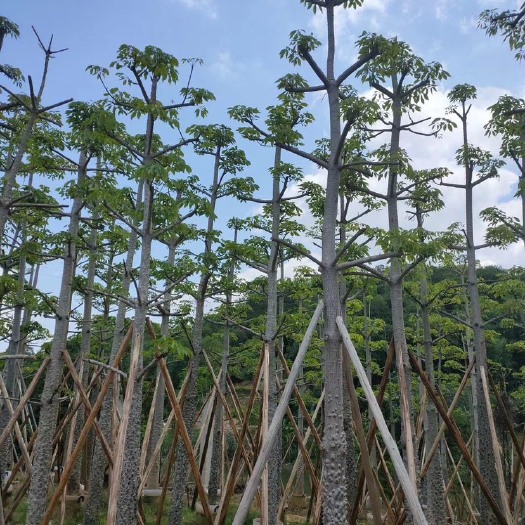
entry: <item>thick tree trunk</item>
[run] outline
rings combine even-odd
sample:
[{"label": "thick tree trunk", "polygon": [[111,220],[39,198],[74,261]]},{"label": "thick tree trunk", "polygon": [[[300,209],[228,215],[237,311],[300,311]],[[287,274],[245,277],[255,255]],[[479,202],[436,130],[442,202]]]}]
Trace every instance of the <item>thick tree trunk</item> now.
[{"label": "thick tree trunk", "polygon": [[[66,350],[72,295],[72,282],[74,277],[77,249],[76,244],[80,221],[80,214],[83,203],[83,197],[79,196],[74,199],[68,231],[68,239],[64,252],[64,261],[61,286],[53,339],[50,356],[51,360],[47,373],[41,399],[41,405],[38,432],[35,445],[32,474],[28,497],[27,525],[39,525],[45,514],[47,502],[47,495],[52,456],[52,443],[57,421],[59,406],[59,391],[62,379],[63,367],[64,362],[62,353]],[[87,177],[87,168],[88,160],[86,155],[83,151],[80,155],[78,173],[78,186],[82,185]]]},{"label": "thick tree trunk", "polygon": [[346,495],[346,442],[343,417],[344,410],[343,401],[343,376],[341,346],[341,339],[335,320],[341,313],[338,272],[335,267],[336,255],[336,232],[340,177],[340,157],[338,146],[341,139],[340,106],[339,91],[334,75],[335,43],[334,4],[328,1],[326,10],[328,38],[327,73],[330,128],[330,155],[328,168],[322,233],[323,293],[325,304],[324,348],[325,414],[324,433],[322,445],[323,455],[323,521],[325,525],[342,525],[348,522],[348,507]]},{"label": "thick tree trunk", "polygon": [[[144,203],[141,256],[133,331],[131,360],[126,396],[132,393],[132,400],[125,399],[123,410],[123,417],[119,430],[119,438],[125,432],[124,448],[116,447],[113,474],[114,478],[120,479],[120,489],[110,493],[110,498],[118,498],[118,503],[115,524],[120,525],[128,525],[136,521],[137,509],[137,498],[140,479],[140,468],[142,413],[142,392],[143,378],[137,379],[143,366],[143,350],[145,326],[148,306],[148,295],[150,275],[151,252],[153,237],[152,227],[153,207],[153,183],[145,180],[144,191]],[[130,401],[129,416],[127,423],[127,429],[125,423],[126,407]],[[108,511],[108,525],[112,517]],[[135,381],[134,386],[130,386],[131,381]],[[146,157],[145,164],[149,161]]]},{"label": "thick tree trunk", "polygon": [[[101,444],[98,439],[95,444],[91,462],[88,489],[89,490],[84,513],[84,525],[98,525],[100,521],[100,512],[103,494],[104,478],[108,463]],[[137,247],[138,235],[135,230],[131,230],[128,243],[128,249],[125,262],[120,293],[125,296],[129,293],[133,263]],[[127,307],[124,302],[120,300],[115,319],[115,325],[109,362],[112,366],[124,336]],[[109,443],[113,442],[112,427],[114,387],[111,386],[104,400],[99,418],[99,422],[101,429]],[[135,208],[139,209],[143,201],[144,182],[140,182],[138,186]]]}]

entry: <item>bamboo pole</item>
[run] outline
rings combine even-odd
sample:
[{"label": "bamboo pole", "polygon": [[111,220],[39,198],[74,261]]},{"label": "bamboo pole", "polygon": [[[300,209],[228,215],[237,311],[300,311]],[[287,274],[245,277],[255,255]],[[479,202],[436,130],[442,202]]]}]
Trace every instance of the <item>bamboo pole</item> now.
[{"label": "bamboo pole", "polygon": [[274,443],[291,396],[295,382],[299,374],[301,366],[321,315],[323,307],[323,301],[321,300],[316,308],[298,352],[284,390],[280,401],[276,409],[265,441],[255,464],[253,470],[234,518],[232,525],[244,525],[252,501],[261,478],[262,472],[265,467],[267,460]]},{"label": "bamboo pole", "polygon": [[342,318],[339,315],[336,319],[337,325],[342,336],[344,346],[355,369],[362,386],[369,405],[370,410],[382,435],[383,440],[388,451],[412,514],[416,525],[427,525],[427,521],[418,498],[417,492],[408,474],[396,444],[390,433],[367,377],[347,330]]}]

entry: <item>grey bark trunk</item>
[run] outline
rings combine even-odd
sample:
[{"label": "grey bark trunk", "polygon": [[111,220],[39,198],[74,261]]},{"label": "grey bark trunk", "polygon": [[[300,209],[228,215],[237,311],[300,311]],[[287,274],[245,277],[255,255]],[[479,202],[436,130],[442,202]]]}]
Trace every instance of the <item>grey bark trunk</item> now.
[{"label": "grey bark trunk", "polygon": [[[218,400],[214,418],[214,431],[209,483],[208,492],[211,505],[218,502],[219,488],[222,492],[222,462],[224,451],[224,409],[221,402]],[[230,342],[230,321],[226,320],[223,337],[221,367],[221,375],[219,381],[220,390],[224,397],[226,396]],[[233,259],[230,264],[229,273],[230,287],[233,282],[235,274],[235,264]],[[232,303],[232,293],[228,290],[226,297],[227,314],[230,315],[229,308]],[[235,229],[233,242],[237,244],[237,229]]]},{"label": "grey bark trunk", "polygon": [[[476,391],[479,411],[478,418],[479,429],[478,434],[478,441],[479,451],[483,451],[479,456],[479,470],[486,481],[490,491],[499,502],[503,495],[499,495],[498,481],[495,468],[495,452],[493,448],[489,427],[487,407],[485,402],[480,372],[481,367],[487,368],[487,354],[477,279],[476,260],[476,252],[474,240],[473,209],[473,167],[468,156],[467,111],[463,102],[462,120],[465,176],[466,245],[467,269],[468,280],[467,284],[469,295],[471,311],[471,318],[476,356]],[[483,496],[480,500],[480,518],[482,523],[489,525],[497,522],[487,502]]]},{"label": "grey bark trunk", "polygon": [[[154,412],[151,436],[148,446],[147,459],[146,464],[149,463],[149,459],[152,455],[160,438],[164,425],[165,380],[159,369],[157,380],[158,384],[156,394],[154,401]],[[171,291],[167,290],[164,295],[163,310],[161,322],[161,337],[169,337],[169,325],[172,295]],[[150,473],[147,483],[147,488],[155,488],[159,486],[160,476],[160,454],[159,454]],[[168,267],[173,266],[175,262],[175,255],[176,251],[174,242],[169,243],[167,262]],[[169,285],[167,281],[165,285],[167,289]]]},{"label": "grey bark trunk", "polygon": [[[183,417],[187,428],[193,428],[197,407],[197,382],[202,346],[204,310],[206,296],[210,274],[204,270],[200,278],[197,294],[195,316],[193,331],[193,354],[189,364],[189,371],[186,394],[183,410]],[[182,525],[182,520],[185,489],[189,471],[189,460],[184,445],[181,439],[177,445],[176,460],[171,479],[172,483],[172,503],[169,520],[169,525]],[[212,254],[212,242],[211,238],[214,226],[214,217],[216,202],[218,197],[220,160],[221,148],[217,147],[215,154],[215,159],[210,204],[210,212],[207,225],[204,255],[204,261]]]},{"label": "grey bark trunk", "polygon": [[[57,421],[59,405],[58,399],[62,376],[64,362],[62,352],[66,350],[72,295],[72,282],[74,277],[77,249],[76,242],[80,221],[80,214],[83,203],[83,196],[74,198],[68,230],[68,241],[64,250],[64,260],[61,286],[53,339],[50,356],[51,361],[46,375],[45,382],[41,398],[41,406],[37,437],[35,445],[32,474],[28,496],[28,507],[26,525],[39,525],[45,514],[48,499],[47,494],[52,456],[52,443]],[[78,173],[78,184],[81,185],[87,177],[87,168],[88,160],[86,155],[83,151],[80,155]]]},{"label": "grey bark trunk", "polygon": [[[82,360],[90,353],[91,345],[92,321],[93,292],[95,281],[98,251],[97,242],[97,229],[94,225],[99,215],[95,212],[92,214],[93,226],[91,229],[89,241],[89,259],[86,278],[86,291],[84,297],[84,304],[82,321],[81,340],[81,344],[78,359],[77,372],[85,387],[86,386],[84,361]],[[69,450],[73,449],[84,425],[85,415],[83,410],[79,409],[74,417],[71,428],[75,435],[70,440]],[[82,457],[80,458],[70,476],[68,483],[68,491],[73,494],[78,494],[80,490]],[[77,391],[75,394],[75,402],[80,399],[80,395]]]},{"label": "grey bark trunk", "polygon": [[346,495],[346,443],[343,416],[343,378],[341,344],[341,339],[335,320],[341,313],[338,272],[335,267],[336,253],[336,230],[340,177],[340,156],[338,152],[338,145],[341,138],[340,107],[339,92],[334,73],[335,48],[334,5],[327,2],[326,10],[328,38],[327,73],[328,86],[327,91],[329,107],[330,131],[330,152],[322,232],[322,261],[324,266],[322,276],[325,306],[324,347],[323,351],[325,388],[325,430],[322,443],[323,459],[323,521],[325,525],[342,525],[348,522],[348,507]]},{"label": "grey bark trunk", "polygon": [[[88,495],[84,515],[84,525],[98,525],[100,521],[100,514],[103,492],[104,478],[108,463],[101,444],[98,439],[95,444],[89,471]],[[124,302],[120,300],[117,311],[113,339],[109,360],[109,364],[112,365],[124,337],[127,307]],[[128,243],[128,249],[125,262],[120,293],[124,296],[128,294],[131,281],[131,272],[136,251],[138,236],[135,230],[131,230]],[[113,403],[114,392],[111,386],[104,400],[99,418],[100,427],[109,443],[113,442],[112,429]],[[142,204],[144,183],[140,182],[137,190],[136,209],[139,209]]]},{"label": "grey bark trunk", "polygon": [[[444,486],[439,454],[434,454],[428,470],[425,482],[427,507],[428,507],[427,517],[429,525],[441,525],[443,521],[443,509],[445,509],[445,501]],[[423,328],[423,332],[425,356],[425,370],[431,385],[435,388],[433,342],[432,338],[429,307],[427,303],[428,299],[428,284],[425,270],[420,282],[421,308],[421,317]],[[431,402],[427,402],[426,406],[425,429],[425,447],[428,454],[439,432],[439,420],[436,406]],[[423,217],[420,209],[415,209],[419,228],[423,229]]]}]

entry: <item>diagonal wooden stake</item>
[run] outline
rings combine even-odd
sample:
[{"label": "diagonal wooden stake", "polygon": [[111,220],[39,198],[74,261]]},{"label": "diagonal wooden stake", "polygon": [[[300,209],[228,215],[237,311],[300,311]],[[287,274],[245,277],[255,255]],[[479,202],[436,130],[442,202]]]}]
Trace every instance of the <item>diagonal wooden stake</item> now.
[{"label": "diagonal wooden stake", "polygon": [[413,370],[420,376],[427,390],[429,395],[449,430],[451,435],[456,442],[460,451],[473,474],[488,502],[496,518],[501,525],[509,525],[507,520],[487,485],[468,450],[456,424],[447,413],[446,409],[440,401],[427,376],[410,350],[409,351],[409,356]]},{"label": "diagonal wooden stake", "polygon": [[402,486],[408,504],[412,513],[414,521],[417,525],[429,525],[424,514],[414,486],[408,474],[398,449],[395,441],[392,437],[376,399],[358,355],[355,349],[342,318],[337,315],[336,322],[342,337],[344,346],[355,369],[369,405],[370,410],[377,424],[392,461],[398,478]]},{"label": "diagonal wooden stake", "polygon": [[480,372],[488,419],[489,426],[494,454],[496,473],[497,474],[501,503],[502,501],[503,511],[509,524],[513,524],[514,520],[510,509],[508,493],[505,484],[505,482],[502,461],[501,460],[501,451],[497,436],[490,398],[488,382],[485,367],[480,365]]},{"label": "diagonal wooden stake", "polygon": [[[89,417],[90,412],[92,411],[92,407],[84,388],[82,381],[79,376],[67,350],[63,350],[63,356],[66,364],[70,371],[77,390],[86,409]],[[105,453],[110,463],[113,464],[113,454],[107,441],[97,420],[94,420],[94,426],[99,437]]]},{"label": "diagonal wooden stake", "polygon": [[164,378],[169,399],[175,414],[177,425],[177,430],[184,443],[190,464],[191,469],[195,480],[205,515],[209,523],[213,524],[213,516],[208,501],[206,492],[202,483],[200,472],[193,453],[193,448],[184,420],[181,408],[177,398],[169,372],[166,366],[165,359],[161,358],[159,361],[160,368]]},{"label": "diagonal wooden stake", "polygon": [[[52,497],[41,525],[47,525],[50,521],[52,517],[56,506],[67,483],[70,474],[83,448],[92,426],[96,418],[115,375],[114,371],[109,371],[103,383],[95,403],[85,423],[76,445],[72,452],[67,464],[65,466],[56,490]],[[114,367],[118,366],[131,339],[133,325],[130,325],[114,360]]]},{"label": "diagonal wooden stake", "polygon": [[26,391],[24,395],[20,400],[13,414],[0,435],[0,447],[3,445],[10,434],[15,423],[27,404],[35,389],[39,381],[50,362],[50,358],[47,358],[36,373]]},{"label": "diagonal wooden stake", "polygon": [[305,356],[323,310],[323,302],[321,299],[314,313],[299,349],[284,390],[278,405],[276,409],[265,441],[255,464],[253,470],[234,518],[232,525],[244,525],[251,504],[259,483],[269,455],[274,443],[287,407]]},{"label": "diagonal wooden stake", "polygon": [[[221,494],[221,499],[218,513],[215,520],[214,525],[223,525],[225,521],[229,505],[230,500],[233,494],[242,457],[241,448],[237,447],[229,470],[223,494]],[[264,358],[264,353],[261,351],[260,359],[255,374],[250,395],[246,409],[240,434],[240,443],[244,442],[245,437],[248,435],[248,431],[251,413],[255,402],[257,391],[261,377]]]}]

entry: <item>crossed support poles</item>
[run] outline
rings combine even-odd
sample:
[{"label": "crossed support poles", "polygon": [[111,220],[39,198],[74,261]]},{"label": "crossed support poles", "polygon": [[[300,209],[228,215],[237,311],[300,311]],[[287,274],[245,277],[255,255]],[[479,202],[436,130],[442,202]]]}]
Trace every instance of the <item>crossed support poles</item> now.
[{"label": "crossed support poles", "polygon": [[[266,505],[264,486],[261,482],[269,453],[285,414],[289,418],[299,449],[299,453],[284,491],[279,510],[279,517],[285,512],[287,502],[293,491],[294,479],[302,467],[309,473],[312,493],[308,515],[318,523],[322,508],[322,473],[319,461],[314,464],[312,451],[320,451],[321,435],[315,424],[321,409],[323,393],[312,416],[308,413],[296,384],[303,361],[324,308],[321,301],[311,320],[293,365],[290,371],[283,355],[279,354],[286,383],[272,422],[264,421],[265,396],[270,378],[265,362],[267,351],[262,352],[247,401],[240,402],[228,377],[233,411],[219,385],[219,377],[214,371],[207,354],[202,353],[214,387],[210,402],[223,404],[225,417],[237,446],[231,464],[224,466],[226,475],[218,505],[210,506],[202,473],[205,457],[198,458],[199,445],[205,452],[214,417],[209,417],[195,446],[182,417],[181,406],[184,402],[185,382],[181,387],[178,397],[172,382],[164,355],[158,354],[146,369],[158,368],[157,383],[162,375],[170,409],[166,423],[159,439],[148,458],[146,452],[151,434],[151,411],[141,454],[141,480],[137,498],[146,493],[146,484],[170,428],[177,429],[167,461],[168,466],[160,483],[157,523],[161,520],[177,440],[182,439],[188,454],[195,490],[192,507],[198,499],[201,511],[210,524],[223,525],[241,470],[246,468],[249,478],[233,523],[239,525],[245,523],[252,502],[257,493],[262,511]],[[360,502],[364,501],[365,485],[369,497],[374,525],[402,523],[404,518],[403,497],[416,525],[427,524],[414,484],[408,474],[380,407],[386,388],[389,370],[393,366],[395,350],[391,342],[377,398],[370,385],[342,318],[337,317],[337,325],[341,334],[346,385],[349,391],[355,432],[361,452],[361,457],[356,504],[352,510],[351,523],[356,523]],[[506,490],[501,466],[497,469],[500,485],[506,496],[501,507],[491,494],[473,460],[468,446],[451,416],[467,383],[473,364],[469,366],[449,408],[430,384],[416,357],[410,354],[412,370],[420,377],[429,400],[434,403],[443,421],[432,448],[425,452],[420,477],[424,477],[447,429],[462,455],[459,461],[449,453],[452,472],[444,492],[450,496],[455,479],[459,483],[463,500],[464,520],[476,524],[476,514],[459,475],[461,462],[466,463],[491,507],[499,525],[516,525],[522,508],[525,479],[525,441],[518,437],[508,416],[506,422],[515,449],[516,461],[510,490]],[[70,408],[57,427],[54,444],[55,448],[79,409],[85,410],[85,424],[74,445],[72,443],[57,484],[49,502],[42,525],[49,524],[61,502],[61,522],[64,518],[67,483],[91,432],[99,439],[111,467],[118,452],[119,441],[107,440],[99,426],[97,418],[105,396],[117,377],[130,378],[118,368],[130,341],[129,330],[112,366],[94,362],[95,368],[91,382],[84,385],[68,353],[64,351],[65,373],[63,384],[73,384],[77,393],[70,403]],[[45,360],[15,407],[11,403],[0,377],[0,392],[11,417],[0,435],[0,447],[11,436],[16,440],[20,455],[3,490],[3,498],[17,473],[24,470],[26,475],[9,508],[3,507],[1,524],[9,521],[28,488],[35,432],[28,440],[24,427],[25,409],[48,365]],[[372,417],[369,430],[365,431],[350,369],[355,372],[362,386]],[[250,422],[261,384],[265,385],[261,395],[262,415],[257,436],[253,436]],[[371,466],[369,451],[377,447],[379,465],[386,477],[392,500],[378,480],[378,474]],[[491,386],[501,412],[506,416],[505,408],[495,385],[490,383],[490,377],[483,369],[482,377],[486,402],[490,403],[489,392]],[[302,436],[288,405],[294,395],[307,425],[306,433]],[[390,474],[384,454],[389,454],[397,479],[397,483]],[[96,384],[99,389],[98,396],[90,401],[90,392]],[[138,523],[145,523],[144,513],[139,503]],[[491,423],[493,439],[497,442],[496,432]],[[384,450],[376,436],[379,429]],[[148,324],[151,337],[155,337],[152,326]],[[452,509],[448,496],[447,505]]]}]

